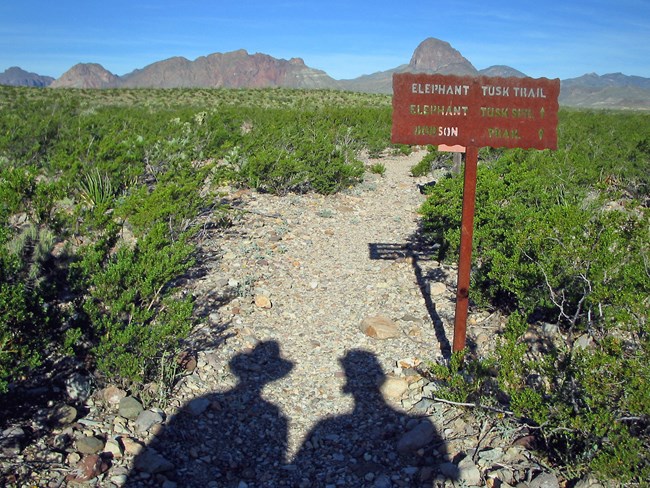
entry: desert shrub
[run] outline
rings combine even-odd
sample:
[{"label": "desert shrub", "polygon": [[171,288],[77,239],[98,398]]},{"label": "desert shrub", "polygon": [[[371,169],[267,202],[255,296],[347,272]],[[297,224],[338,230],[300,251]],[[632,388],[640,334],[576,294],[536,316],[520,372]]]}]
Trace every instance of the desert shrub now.
[{"label": "desert shrub", "polygon": [[5,219],[0,234],[0,393],[5,391],[9,382],[28,374],[30,370],[39,365],[51,348],[50,344],[61,321],[57,310],[48,306],[55,293],[48,281],[52,260],[51,253],[55,237],[50,229],[30,224],[17,229],[11,229]]},{"label": "desert shrub", "polygon": [[195,172],[188,169],[179,173],[169,173],[161,177],[159,182],[152,188],[143,185],[135,188],[125,197],[116,212],[120,216],[125,219],[138,235],[146,234],[149,229],[160,223],[167,223],[170,228],[176,232],[185,230],[207,202],[206,198],[200,195],[201,172]]},{"label": "desert shrub", "polygon": [[338,119],[335,123],[332,114],[305,112],[295,113],[282,110],[267,112],[263,117],[259,117],[252,130],[245,140],[239,174],[241,182],[255,188],[281,194],[291,191],[301,191],[312,190],[322,193],[333,193],[356,182],[363,173],[363,164],[355,158],[356,143],[350,128],[340,124]]},{"label": "desert shrub", "polygon": [[121,378],[138,383],[153,377],[152,368],[159,356],[178,345],[178,341],[186,335],[192,326],[191,316],[193,308],[189,298],[178,299],[173,281],[191,266],[193,249],[188,243],[186,234],[176,241],[170,241],[165,224],[158,224],[133,248],[122,246],[113,255],[107,245],[111,240],[101,240],[81,252],[82,259],[73,266],[72,271],[78,275],[76,281],[88,291],[82,307],[87,316],[91,335],[96,338],[93,351],[99,370],[108,377]]},{"label": "desert shrub", "polygon": [[[650,289],[648,258],[650,247],[650,218],[647,208],[647,172],[640,170],[639,161],[649,162],[643,142],[650,128],[650,116],[632,114],[561,112],[559,151],[501,151],[479,165],[473,253],[472,296],[474,303],[511,314],[506,329],[500,338],[494,356],[488,359],[498,366],[497,385],[514,413],[534,425],[553,460],[568,469],[594,469],[598,475],[624,482],[646,479],[650,470],[647,396],[650,374],[648,369]],[[438,258],[456,260],[459,243],[462,188],[460,176],[442,180],[434,187],[422,209],[424,230],[441,244]],[[543,324],[552,324],[558,331],[557,336],[543,339]],[[622,455],[626,451],[634,463]]]},{"label": "desert shrub", "polygon": [[439,167],[450,166],[452,157],[450,153],[442,152],[438,151],[436,146],[429,145],[427,148],[427,154],[415,165],[411,169],[411,176],[418,177],[425,176],[431,173],[432,170]]}]

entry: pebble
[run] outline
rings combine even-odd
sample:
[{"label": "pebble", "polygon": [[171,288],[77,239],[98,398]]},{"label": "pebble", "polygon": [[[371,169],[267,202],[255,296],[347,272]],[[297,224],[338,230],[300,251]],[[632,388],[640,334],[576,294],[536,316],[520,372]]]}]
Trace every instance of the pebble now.
[{"label": "pebble", "polygon": [[256,295],[254,299],[254,302],[256,306],[262,309],[271,309],[273,305],[269,297],[265,295]]},{"label": "pebble", "polygon": [[117,439],[108,439],[104,447],[104,452],[108,453],[112,455],[113,459],[121,459],[124,453],[124,449],[120,443]]},{"label": "pebble", "polygon": [[135,420],[134,423],[136,431],[141,433],[149,431],[153,426],[159,424],[163,422],[163,418],[160,413],[150,410],[146,410],[141,412]]},{"label": "pebble", "polygon": [[132,456],[137,456],[142,452],[144,448],[144,444],[137,440],[133,439],[129,437],[121,437],[121,441],[124,448],[124,452]]},{"label": "pebble", "polygon": [[110,477],[111,482],[119,487],[124,485],[126,484],[128,480],[128,476],[123,474],[119,474],[121,475],[115,475]]},{"label": "pebble", "polygon": [[119,415],[127,419],[131,420],[135,420],[140,414],[144,410],[142,404],[137,399],[132,396],[128,396],[120,400],[119,405]]},{"label": "pebble", "polygon": [[105,445],[104,441],[96,437],[92,436],[82,436],[75,441],[75,446],[78,452],[85,454],[96,454],[102,451]]}]

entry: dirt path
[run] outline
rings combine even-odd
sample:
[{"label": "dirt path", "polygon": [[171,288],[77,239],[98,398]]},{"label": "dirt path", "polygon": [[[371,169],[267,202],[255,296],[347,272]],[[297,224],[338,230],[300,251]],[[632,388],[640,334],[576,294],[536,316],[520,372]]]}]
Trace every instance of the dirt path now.
[{"label": "dirt path", "polygon": [[[203,299],[211,297],[216,285],[227,283],[241,296],[211,315],[214,324],[229,324],[226,334],[237,334],[230,342],[247,347],[261,341],[277,340],[284,357],[295,364],[291,374],[267,387],[264,392],[269,400],[282,406],[291,420],[291,444],[294,449],[302,442],[306,429],[324,415],[345,411],[351,407],[351,399],[340,392],[344,382],[339,361],[350,349],[363,349],[376,355],[386,372],[393,372],[399,360],[437,360],[452,338],[449,326],[455,278],[451,269],[443,269],[414,247],[413,241],[418,228],[418,210],[424,198],[417,186],[428,180],[410,177],[410,168],[422,158],[424,152],[416,152],[407,157],[391,157],[381,160],[387,169],[383,177],[372,177],[359,187],[334,196],[307,195],[279,197],[245,192],[235,204],[247,211],[235,228],[247,230],[243,236],[236,232],[226,241],[215,239],[213,249],[208,242],[205,251],[207,255],[221,254],[221,262],[197,283],[194,292],[200,306]],[[383,340],[368,337],[360,329],[362,319],[378,315],[394,320],[399,330],[399,337]],[[272,307],[265,308],[267,297]]]}]

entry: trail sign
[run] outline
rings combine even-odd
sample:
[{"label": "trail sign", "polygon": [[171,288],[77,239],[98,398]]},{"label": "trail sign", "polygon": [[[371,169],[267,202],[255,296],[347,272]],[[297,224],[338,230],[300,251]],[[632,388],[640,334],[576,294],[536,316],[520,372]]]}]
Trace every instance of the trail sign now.
[{"label": "trail sign", "polygon": [[475,202],[478,149],[485,146],[491,147],[557,149],[557,120],[560,79],[549,79],[485,77],[467,77],[403,73],[393,75],[393,98],[392,143],[425,145],[466,146],[460,250],[454,329],[453,352],[464,349],[466,341],[466,325],[468,308],[474,212]]},{"label": "trail sign", "polygon": [[524,78],[466,77],[404,73],[393,75],[393,116],[392,139],[393,143],[419,144],[504,147],[515,148],[555,149],[557,145],[556,127],[560,84],[558,80]]}]

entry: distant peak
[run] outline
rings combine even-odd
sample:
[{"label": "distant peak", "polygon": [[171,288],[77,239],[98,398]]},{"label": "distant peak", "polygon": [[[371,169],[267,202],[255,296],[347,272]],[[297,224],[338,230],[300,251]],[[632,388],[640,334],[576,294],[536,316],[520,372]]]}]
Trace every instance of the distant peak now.
[{"label": "distant peak", "polygon": [[472,64],[447,42],[436,38],[430,37],[421,42],[415,50],[409,64],[409,68],[414,71],[447,74],[469,75],[470,74],[475,75],[477,71]]}]

